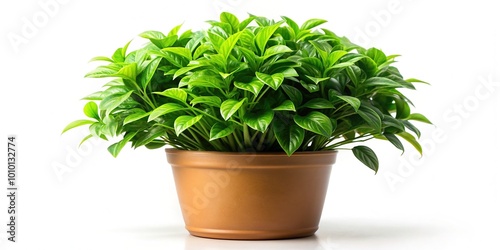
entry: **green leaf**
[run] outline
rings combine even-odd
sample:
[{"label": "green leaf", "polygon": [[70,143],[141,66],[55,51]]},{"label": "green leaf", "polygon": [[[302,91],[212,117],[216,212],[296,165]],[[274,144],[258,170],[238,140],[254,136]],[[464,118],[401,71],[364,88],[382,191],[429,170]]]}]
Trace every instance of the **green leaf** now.
[{"label": "green leaf", "polygon": [[122,66],[121,65],[111,64],[110,65],[100,66],[93,70],[89,72],[84,76],[87,78],[97,78],[112,77],[120,70]]},{"label": "green leaf", "polygon": [[254,16],[250,16],[250,17],[242,21],[241,22],[239,25],[238,29],[239,31],[243,31],[255,18]]},{"label": "green leaf", "polygon": [[429,83],[415,78],[408,78],[410,79],[405,79],[406,82],[411,82],[409,83],[415,82],[422,83],[430,85]]},{"label": "green leaf", "polygon": [[243,32],[239,32],[232,35],[221,44],[219,51],[219,52],[227,61],[228,56],[232,53],[231,52],[238,41],[242,33]]},{"label": "green leaf", "polygon": [[151,112],[146,112],[143,110],[138,108],[136,109],[132,109],[133,113],[124,118],[123,125],[124,125],[128,124],[146,117],[150,115]]},{"label": "green leaf", "polygon": [[266,49],[263,57],[263,61],[264,60],[272,56],[285,53],[292,52],[294,51],[290,49],[290,48],[284,45],[277,45],[270,47],[267,49]]},{"label": "green leaf", "polygon": [[385,138],[390,142],[397,148],[403,151],[404,153],[404,147],[400,140],[394,134],[384,133]]},{"label": "green leaf", "polygon": [[205,52],[210,50],[211,48],[212,47],[207,44],[202,44],[198,47],[197,47],[193,55],[193,59],[197,59],[205,53]]},{"label": "green leaf", "polygon": [[357,114],[358,114],[367,122],[369,126],[375,130],[375,131],[380,132],[382,128],[382,122],[380,117],[377,112],[373,110],[373,109],[363,105],[357,110]]},{"label": "green leaf", "polygon": [[284,80],[284,74],[282,73],[276,73],[272,75],[264,74],[266,73],[256,72],[255,74],[260,81],[269,86],[275,90],[277,90],[280,86]]},{"label": "green leaf", "polygon": [[304,23],[302,25],[300,29],[303,30],[308,30],[320,25],[327,22],[326,20],[320,19],[311,19],[309,20],[308,20]]},{"label": "green leaf", "polygon": [[258,48],[261,53],[261,55],[264,53],[265,49],[267,43],[271,37],[279,27],[282,23],[280,22],[273,25],[264,27],[260,29],[256,35],[255,40],[256,43]]},{"label": "green leaf", "polygon": [[148,121],[149,122],[161,116],[172,112],[179,111],[185,109],[180,104],[174,103],[166,103],[153,110],[149,116]]},{"label": "green leaf", "polygon": [[182,102],[182,103],[186,103],[187,98],[187,94],[184,89],[178,88],[171,88],[161,92],[154,92],[152,93],[168,97]]},{"label": "green leaf", "polygon": [[297,23],[290,18],[286,17],[287,16],[282,16],[282,19],[285,20],[285,21],[288,25],[293,31],[295,35],[296,37],[300,31],[300,29]]},{"label": "green leaf", "polygon": [[142,89],[146,89],[152,78],[157,70],[158,67],[161,61],[161,58],[155,58],[149,63],[145,69],[138,77],[138,82]]},{"label": "green leaf", "polygon": [[114,61],[111,59],[107,57],[101,56],[96,56],[98,57],[93,57],[93,58],[89,60],[89,62],[98,61],[105,61],[113,63]]},{"label": "green leaf", "polygon": [[395,118],[390,115],[384,115],[383,118],[383,124],[397,129],[399,133],[405,131],[405,127],[403,123],[399,120]]},{"label": "green leaf", "polygon": [[311,93],[314,93],[319,91],[320,90],[319,85],[315,84],[309,84],[304,81],[301,80],[300,82],[303,87]]},{"label": "green leaf", "polygon": [[186,73],[191,71],[191,70],[199,68],[204,66],[206,66],[202,64],[198,64],[196,65],[188,66],[178,69],[175,73],[173,77],[173,79],[175,79],[180,76]]},{"label": "green leaf", "polygon": [[174,123],[174,128],[177,136],[179,136],[181,133],[195,124],[199,121],[200,121],[203,116],[204,115],[199,115],[195,117],[191,116],[181,116],[177,117]]},{"label": "green leaf", "polygon": [[414,132],[418,139],[419,137],[420,139],[421,134],[420,130],[409,121],[408,120],[404,120],[401,122],[405,125],[403,126],[406,127],[412,131],[413,132]]},{"label": "green leaf", "polygon": [[252,93],[256,96],[260,93],[261,90],[264,85],[257,77],[252,77],[250,81],[249,82],[245,82],[235,81],[234,84],[237,88],[248,91]]},{"label": "green leaf", "polygon": [[429,124],[432,124],[432,122],[423,115],[419,113],[413,113],[406,117],[406,120],[413,120]]},{"label": "green leaf", "polygon": [[129,64],[124,66],[115,74],[113,76],[119,77],[130,80],[135,82],[136,81],[137,73],[137,64],[135,63],[131,63]]},{"label": "green leaf", "polygon": [[95,136],[91,134],[90,134],[86,136],[80,141],[79,146],[80,147],[84,142],[93,137]]},{"label": "green leaf", "polygon": [[181,29],[182,25],[181,23],[180,25],[178,25],[173,28],[169,31],[168,36],[170,36],[177,35],[179,30]]},{"label": "green leaf", "polygon": [[321,109],[329,109],[334,107],[332,103],[329,101],[323,98],[315,98],[310,100],[300,107],[302,108]]},{"label": "green leaf", "polygon": [[295,123],[304,129],[329,138],[332,134],[334,129],[331,120],[324,114],[317,111],[313,111],[305,116],[295,115],[294,118]]},{"label": "green leaf", "polygon": [[264,110],[253,113],[246,113],[243,118],[243,120],[247,125],[253,129],[261,132],[265,132],[272,121],[274,117],[274,111],[272,110]]},{"label": "green leaf", "polygon": [[112,156],[116,158],[117,157],[119,153],[123,148],[138,132],[136,131],[137,132],[132,132],[125,135],[123,139],[116,143],[115,143],[108,147],[108,151],[112,154]]},{"label": "green leaf", "polygon": [[170,52],[177,55],[182,57],[190,61],[192,58],[191,52],[189,49],[182,47],[170,47],[166,48],[162,49],[162,51],[169,52]]},{"label": "green leaf", "polygon": [[366,146],[357,146],[351,149],[355,157],[365,165],[374,171],[375,171],[375,175],[378,171],[379,165],[378,159],[374,151],[370,148]]},{"label": "green leaf", "polygon": [[220,107],[221,105],[221,100],[219,97],[215,96],[198,96],[200,97],[196,97],[190,102],[193,106],[200,103],[206,104],[213,107]]},{"label": "green leaf", "polygon": [[407,118],[410,114],[411,111],[410,108],[409,104],[404,100],[399,98],[395,98],[394,100],[396,105],[396,118],[399,119],[403,119]]},{"label": "green leaf", "polygon": [[229,123],[216,123],[211,127],[210,132],[210,141],[211,141],[228,136],[234,132],[235,128],[233,124],[228,122]]},{"label": "green leaf", "polygon": [[159,140],[156,140],[156,139],[146,144],[145,147],[148,149],[156,149],[164,147],[167,144],[163,141]]},{"label": "green leaf", "polygon": [[92,102],[88,102],[84,107],[84,113],[87,117],[95,119],[99,121],[100,119],[99,114],[98,107],[96,103],[91,101]]},{"label": "green leaf", "polygon": [[319,77],[314,77],[307,75],[305,76],[316,84],[318,84],[322,82],[330,79],[332,77],[323,77],[317,78]]},{"label": "green leaf", "polygon": [[230,24],[230,25],[234,34],[236,32],[239,30],[239,21],[237,17],[230,13],[226,12],[222,12],[220,15],[220,18],[221,22]]},{"label": "green leaf", "polygon": [[353,107],[356,113],[361,105],[361,103],[359,99],[355,97],[349,96],[335,96],[344,101]]},{"label": "green leaf", "polygon": [[132,146],[135,148],[148,144],[153,141],[159,137],[164,135],[166,131],[165,132],[165,128],[158,126],[157,126],[150,129],[144,131],[138,132],[138,133],[134,139]]},{"label": "green leaf", "polygon": [[422,155],[422,148],[420,144],[415,138],[414,136],[406,132],[402,132],[397,134],[396,135],[404,139],[408,142]]},{"label": "green leaf", "polygon": [[367,50],[366,55],[369,57],[379,66],[386,62],[387,61],[387,57],[386,56],[381,50],[375,48],[371,48]]},{"label": "green leaf", "polygon": [[157,31],[146,31],[142,33],[139,36],[143,38],[148,39],[155,45],[160,49],[164,48],[169,47],[174,44],[177,39],[177,36],[175,35],[166,36],[162,33]]},{"label": "green leaf", "polygon": [[190,79],[188,83],[190,87],[202,87],[222,89],[224,88],[223,81],[220,76],[220,75],[210,70],[204,70],[202,71],[198,71],[193,74]]},{"label": "green leaf", "polygon": [[282,85],[281,87],[291,100],[294,104],[295,106],[299,106],[302,104],[303,98],[301,91],[294,87],[289,85]]},{"label": "green leaf", "polygon": [[331,67],[332,66],[341,58],[349,52],[342,50],[337,50],[339,51],[334,51],[328,55],[328,63],[327,67]]},{"label": "green leaf", "polygon": [[275,111],[296,111],[294,103],[290,100],[286,100],[278,106],[272,109]]},{"label": "green leaf", "polygon": [[220,111],[223,118],[223,119],[227,121],[233,114],[237,112],[240,107],[244,104],[247,99],[245,97],[243,100],[239,101],[233,99],[229,99],[225,101],[221,104]]},{"label": "green leaf", "polygon": [[99,109],[105,111],[106,111],[106,116],[108,115],[115,109],[129,98],[134,91],[130,91],[124,94],[115,94],[105,97],[101,103],[99,105]]},{"label": "green leaf", "polygon": [[273,123],[273,128],[274,134],[281,148],[285,151],[288,156],[292,155],[300,146],[303,143],[305,135],[305,130],[299,126],[295,124],[289,124],[285,122],[280,119],[276,119]]},{"label": "green leaf", "polygon": [[388,78],[382,77],[372,77],[364,82],[363,85],[368,87],[380,87],[395,88],[402,87],[402,85]]},{"label": "green leaf", "polygon": [[64,133],[69,130],[80,126],[91,124],[95,123],[95,121],[89,120],[78,120],[74,121],[69,124],[63,129],[62,133]]}]

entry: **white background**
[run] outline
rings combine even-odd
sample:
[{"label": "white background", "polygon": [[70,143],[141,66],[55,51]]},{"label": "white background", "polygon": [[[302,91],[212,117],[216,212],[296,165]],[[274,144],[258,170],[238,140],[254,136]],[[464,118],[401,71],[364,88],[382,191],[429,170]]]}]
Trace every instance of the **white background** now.
[{"label": "white background", "polygon": [[[465,1],[398,0],[356,1],[245,1],[241,0],[129,1],[112,1],[41,0],[37,1],[1,1],[0,9],[1,116],[0,120],[2,163],[0,173],[0,188],[6,191],[6,137],[11,134],[17,135],[19,158],[18,243],[6,241],[7,200],[2,191],[0,198],[0,249],[340,249],[500,249],[500,170],[498,160],[500,135],[496,132],[500,119],[499,105],[500,79],[500,36],[498,8],[494,1],[485,0]],[[330,21],[323,26],[366,46],[381,47],[387,54],[402,54],[397,65],[405,77],[416,77],[430,82],[432,86],[418,85],[418,90],[407,93],[416,105],[416,111],[426,114],[436,126],[421,125],[425,156],[419,159],[409,147],[403,156],[389,145],[373,143],[382,165],[377,175],[356,161],[349,152],[342,152],[334,166],[321,224],[316,236],[297,240],[251,242],[210,240],[189,236],[184,229],[171,172],[162,150],[150,151],[125,149],[116,160],[106,152],[107,143],[91,141],[78,150],[77,145],[86,129],[78,129],[61,136],[61,130],[69,122],[83,117],[81,97],[99,90],[101,81],[83,78],[84,74],[98,64],[87,62],[92,57],[100,55],[110,56],[114,50],[145,30],[168,31],[177,24],[184,23],[184,30],[206,28],[205,20],[216,19],[221,10],[232,11],[242,19],[249,13],[276,18],[285,15],[302,22],[310,18],[322,18]],[[44,7],[44,3],[51,3],[50,8]]]}]

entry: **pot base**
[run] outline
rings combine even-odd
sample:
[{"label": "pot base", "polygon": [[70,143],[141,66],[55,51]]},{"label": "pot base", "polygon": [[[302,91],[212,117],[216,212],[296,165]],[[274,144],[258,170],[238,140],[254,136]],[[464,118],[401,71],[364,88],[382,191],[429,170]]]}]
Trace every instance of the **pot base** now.
[{"label": "pot base", "polygon": [[318,227],[290,230],[230,230],[218,229],[198,228],[194,227],[186,226],[186,228],[191,235],[199,237],[216,239],[235,240],[262,240],[283,239],[298,238],[312,236],[318,229]]}]

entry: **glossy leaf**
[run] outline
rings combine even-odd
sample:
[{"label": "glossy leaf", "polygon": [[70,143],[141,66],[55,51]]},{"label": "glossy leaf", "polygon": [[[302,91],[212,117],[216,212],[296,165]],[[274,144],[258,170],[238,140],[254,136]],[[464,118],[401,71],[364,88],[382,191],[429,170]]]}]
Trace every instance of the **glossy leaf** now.
[{"label": "glossy leaf", "polygon": [[272,109],[275,111],[296,111],[294,103],[290,100],[286,100],[278,106]]},{"label": "glossy leaf", "polygon": [[266,110],[262,111],[249,113],[246,113],[243,117],[243,121],[250,127],[253,129],[261,132],[265,132],[272,121],[274,116],[274,114],[273,110]]},{"label": "glossy leaf", "polygon": [[412,113],[405,118],[408,120],[413,120],[429,124],[432,124],[432,122],[423,115],[419,113]]},{"label": "glossy leaf", "polygon": [[63,129],[62,133],[64,133],[69,130],[80,126],[87,125],[95,123],[95,121],[89,120],[77,120],[70,123]]},{"label": "glossy leaf", "polygon": [[216,96],[201,96],[193,98],[190,103],[194,106],[194,105],[202,103],[213,107],[220,107],[222,102],[220,98]]},{"label": "glossy leaf", "polygon": [[149,116],[151,112],[145,112],[144,110],[140,109],[134,109],[132,114],[129,115],[124,119],[123,124],[124,125],[128,124],[141,119]]},{"label": "glossy leaf", "polygon": [[87,117],[92,118],[96,120],[100,120],[98,108],[97,104],[94,102],[88,102],[84,107],[84,113]]},{"label": "glossy leaf", "polygon": [[322,109],[330,109],[334,107],[332,103],[329,101],[325,99],[321,98],[315,98],[308,101],[308,102],[301,106],[301,108]]},{"label": "glossy leaf", "polygon": [[132,132],[125,135],[123,139],[116,143],[115,143],[108,147],[108,151],[110,152],[112,156],[116,158],[125,145],[137,134],[137,130],[136,132]]},{"label": "glossy leaf", "polygon": [[282,85],[282,88],[284,91],[294,104],[295,106],[299,106],[302,104],[303,98],[301,91],[294,87],[289,85]]},{"label": "glossy leaf", "polygon": [[357,146],[352,148],[352,151],[355,157],[364,164],[375,172],[375,175],[378,171],[379,165],[378,159],[374,151],[370,148],[366,146]]},{"label": "glossy leaf", "polygon": [[271,75],[259,72],[256,72],[256,77],[263,83],[269,86],[275,90],[277,90],[280,86],[282,83],[284,79],[284,74],[282,73],[278,73]]},{"label": "glossy leaf", "polygon": [[338,98],[342,100],[347,103],[355,109],[356,113],[361,105],[361,103],[359,99],[355,97],[349,96],[335,96]]},{"label": "glossy leaf", "polygon": [[408,142],[422,155],[422,148],[420,144],[415,138],[414,136],[406,132],[401,132],[396,135],[404,139]]},{"label": "glossy leaf", "polygon": [[275,55],[287,53],[292,52],[294,51],[290,49],[290,48],[284,45],[277,45],[270,47],[267,49],[266,50],[263,57],[264,60],[270,57]]},{"label": "glossy leaf", "polygon": [[273,122],[273,127],[274,135],[282,149],[286,152],[287,155],[292,155],[300,147],[304,140],[305,136],[305,130],[299,126],[295,124],[288,124],[278,119]]},{"label": "glossy leaf", "polygon": [[203,116],[204,115],[199,115],[195,117],[191,116],[180,116],[176,118],[174,125],[175,132],[178,137],[182,132],[191,127],[201,120]]},{"label": "glossy leaf", "polygon": [[294,119],[295,123],[304,129],[326,137],[330,137],[333,132],[333,126],[331,120],[324,114],[317,111],[313,111],[308,114],[304,116],[296,115],[295,114]]},{"label": "glossy leaf", "polygon": [[103,99],[104,100],[100,103],[99,108],[100,110],[104,110],[106,111],[106,115],[108,115],[121,104],[127,100],[131,95],[134,91],[130,91],[124,94],[114,94],[107,97]]},{"label": "glossy leaf", "polygon": [[235,81],[234,84],[237,88],[248,91],[252,93],[256,96],[259,94],[264,85],[265,84],[256,77],[252,77],[250,81],[249,82],[245,82]]},{"label": "glossy leaf", "polygon": [[271,37],[281,24],[282,23],[278,23],[273,25],[265,27],[264,27],[261,29],[259,31],[256,35],[255,40],[257,47],[262,54],[264,53],[266,45]]},{"label": "glossy leaf", "polygon": [[183,109],[183,106],[180,105],[176,103],[166,103],[153,110],[149,116],[148,121],[152,121],[159,117],[163,115],[177,111],[179,111]]},{"label": "glossy leaf", "polygon": [[392,143],[395,147],[403,151],[404,153],[404,147],[400,140],[393,134],[389,134],[385,133],[384,136],[388,141]]},{"label": "glossy leaf", "polygon": [[210,132],[210,141],[218,139],[223,138],[230,135],[234,132],[235,128],[233,124],[231,123],[216,123],[211,127]]},{"label": "glossy leaf", "polygon": [[245,103],[246,99],[246,98],[240,101],[232,99],[229,99],[225,101],[221,104],[220,111],[223,118],[223,119],[227,121],[233,114],[237,112],[240,107]]},{"label": "glossy leaf", "polygon": [[326,20],[320,19],[312,19],[308,20],[304,23],[303,24],[300,29],[302,30],[306,30],[311,29],[322,24],[327,22]]},{"label": "glossy leaf", "polygon": [[179,101],[185,103],[187,100],[187,94],[183,89],[179,88],[170,88],[172,89],[168,89],[162,92],[154,92],[154,94],[156,94],[168,97]]},{"label": "glossy leaf", "polygon": [[365,106],[359,106],[361,107],[357,110],[357,114],[365,120],[369,126],[375,130],[375,131],[380,132],[382,128],[380,116],[372,109]]},{"label": "glossy leaf", "polygon": [[239,32],[232,35],[222,43],[220,47],[219,52],[225,59],[227,59],[237,42],[240,37],[242,33],[240,32]]}]

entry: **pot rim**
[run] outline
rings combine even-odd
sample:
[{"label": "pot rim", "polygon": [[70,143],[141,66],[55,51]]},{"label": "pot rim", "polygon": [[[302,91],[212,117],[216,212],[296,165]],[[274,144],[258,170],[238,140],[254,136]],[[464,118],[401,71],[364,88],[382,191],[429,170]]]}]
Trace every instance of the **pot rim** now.
[{"label": "pot rim", "polygon": [[267,151],[259,152],[243,152],[221,151],[210,151],[198,150],[200,151],[192,150],[184,150],[172,148],[165,148],[165,152],[168,154],[208,154],[212,155],[215,154],[219,155],[238,156],[243,156],[248,155],[252,156],[256,155],[261,156],[284,156],[288,157],[292,157],[296,155],[311,155],[336,154],[338,153],[338,150],[334,150],[312,151],[303,151],[295,152],[290,156],[289,156],[284,152],[265,152]]},{"label": "pot rim", "polygon": [[172,167],[210,168],[217,169],[223,168],[230,169],[254,169],[299,168],[323,167],[327,166],[331,167],[335,162],[338,151],[334,150],[322,151],[311,151],[294,153],[290,156],[283,152],[231,152],[209,151],[200,151],[182,150],[167,148],[166,150],[167,160]]}]

